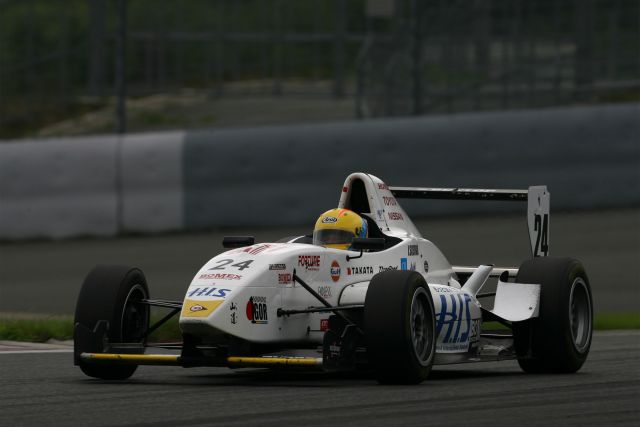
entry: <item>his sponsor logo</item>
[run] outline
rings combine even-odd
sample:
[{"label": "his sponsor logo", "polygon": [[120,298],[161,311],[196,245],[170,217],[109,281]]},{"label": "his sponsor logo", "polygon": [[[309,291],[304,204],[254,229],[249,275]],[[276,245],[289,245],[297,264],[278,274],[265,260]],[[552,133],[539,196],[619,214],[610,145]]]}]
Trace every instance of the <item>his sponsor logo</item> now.
[{"label": "his sponsor logo", "polygon": [[345,186],[342,188],[342,192],[346,193],[347,191],[348,193],[348,187]]},{"label": "his sponsor logo", "polygon": [[319,295],[326,299],[332,297],[332,291],[330,286],[319,286],[317,289]]},{"label": "his sponsor logo", "polygon": [[237,280],[241,279],[241,275],[234,274],[220,273],[211,273],[207,274],[201,274],[198,279],[207,280]]},{"label": "his sponsor logo", "polygon": [[267,310],[266,297],[260,296],[251,296],[246,306],[246,313],[247,319],[251,321],[251,323],[256,324],[268,324]]},{"label": "his sponsor logo", "polygon": [[269,264],[269,270],[286,270],[286,265],[282,263],[278,264]]},{"label": "his sponsor logo", "polygon": [[388,212],[388,218],[391,220],[395,220],[400,221],[404,220],[403,216],[401,213],[397,212]]},{"label": "his sponsor logo", "polygon": [[377,214],[378,219],[381,220],[383,219],[383,210],[378,209],[376,212]]},{"label": "his sponsor logo", "polygon": [[319,270],[320,264],[320,256],[316,255],[299,255],[298,258],[298,266],[304,267],[308,270]]},{"label": "his sponsor logo", "polygon": [[386,184],[382,183],[378,183],[378,189],[383,190],[388,190],[388,188]]},{"label": "his sponsor logo", "polygon": [[398,267],[396,266],[379,266],[379,272],[387,271],[392,270],[398,270]]},{"label": "his sponsor logo", "polygon": [[197,304],[192,306],[189,309],[189,311],[194,312],[202,311],[207,309],[201,305]]},{"label": "his sponsor logo", "polygon": [[411,262],[410,267],[409,265],[409,270],[412,271],[416,271],[416,262]]},{"label": "his sponsor logo", "polygon": [[196,287],[198,288],[188,290],[187,295],[189,297],[210,297],[225,298],[227,294],[232,291],[229,289],[223,289],[215,287]]},{"label": "his sponsor logo", "polygon": [[393,197],[383,196],[383,201],[385,206],[396,206],[397,204],[397,202],[395,198]]},{"label": "his sponsor logo", "polygon": [[278,283],[281,284],[288,284],[292,282],[293,281],[292,274],[290,273],[279,273],[278,276]]},{"label": "his sponsor logo", "polygon": [[334,260],[331,265],[330,272],[331,277],[334,282],[337,282],[340,278],[341,273],[341,269],[339,264],[338,262]]},{"label": "his sponsor logo", "polygon": [[418,256],[419,254],[419,246],[417,245],[408,245],[408,256]]},{"label": "his sponsor logo", "polygon": [[258,245],[250,246],[242,250],[242,252],[248,253],[254,255],[256,255],[266,250],[272,246],[273,245],[265,244],[261,244],[263,245]]},{"label": "his sponsor logo", "polygon": [[237,324],[238,319],[237,312],[237,304],[234,302],[233,301],[230,305],[230,323],[233,324]]},{"label": "his sponsor logo", "polygon": [[321,319],[320,322],[320,330],[323,331],[327,331],[329,328],[329,319]]},{"label": "his sponsor logo", "polygon": [[335,217],[326,217],[322,219],[321,223],[327,224],[334,223],[335,223],[339,220]]},{"label": "his sponsor logo", "polygon": [[472,301],[470,296],[465,294],[451,294],[445,295],[439,295],[440,301],[440,312],[436,314],[436,334],[439,338],[439,342],[438,350],[444,352],[459,352],[468,350],[470,337],[472,333],[472,322],[470,310],[470,305]]},{"label": "his sponsor logo", "polygon": [[407,270],[407,258],[401,258],[400,261],[400,269],[403,270]]},{"label": "his sponsor logo", "polygon": [[427,260],[424,261],[424,267],[423,265],[425,273],[428,273],[429,269],[429,265]]},{"label": "his sponsor logo", "polygon": [[373,274],[373,267],[369,266],[354,266],[352,267],[348,267],[347,272],[348,275],[358,275],[369,274]]}]

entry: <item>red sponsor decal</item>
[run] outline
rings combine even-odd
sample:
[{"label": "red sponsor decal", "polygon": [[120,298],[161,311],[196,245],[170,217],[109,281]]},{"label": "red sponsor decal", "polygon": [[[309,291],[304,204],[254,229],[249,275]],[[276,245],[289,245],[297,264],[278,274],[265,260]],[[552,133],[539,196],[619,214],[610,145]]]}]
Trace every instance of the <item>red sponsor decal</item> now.
[{"label": "red sponsor decal", "polygon": [[348,187],[344,186],[342,189],[342,192],[346,192],[344,193],[348,192]]},{"label": "red sponsor decal", "polygon": [[388,190],[388,188],[386,184],[382,183],[378,183],[378,189],[383,190]]},{"label": "red sponsor decal", "polygon": [[386,206],[396,206],[397,204],[397,202],[395,198],[393,197],[383,196],[383,201]]},{"label": "red sponsor decal", "polygon": [[327,319],[321,319],[320,322],[320,330],[323,331],[327,331],[329,328],[329,320]]},{"label": "red sponsor decal", "polygon": [[198,279],[213,280],[237,280],[241,279],[241,275],[234,274],[220,273],[215,273],[211,274],[201,274]]},{"label": "red sponsor decal", "polygon": [[267,249],[271,247],[271,245],[267,244],[263,244],[265,245],[250,246],[242,250],[242,252],[245,252],[254,255],[256,255]]},{"label": "red sponsor decal", "polygon": [[404,220],[403,216],[401,213],[397,212],[388,212],[388,216],[390,220],[397,220],[399,221]]},{"label": "red sponsor decal", "polygon": [[278,276],[278,283],[281,284],[288,284],[292,282],[292,274],[290,273],[279,273]]},{"label": "red sponsor decal", "polygon": [[334,260],[331,265],[330,273],[333,281],[336,282],[340,279],[341,271],[341,270],[340,266],[338,262]]},{"label": "red sponsor decal", "polygon": [[316,255],[299,255],[298,258],[298,266],[304,267],[308,270],[318,270],[320,266],[320,256]]}]

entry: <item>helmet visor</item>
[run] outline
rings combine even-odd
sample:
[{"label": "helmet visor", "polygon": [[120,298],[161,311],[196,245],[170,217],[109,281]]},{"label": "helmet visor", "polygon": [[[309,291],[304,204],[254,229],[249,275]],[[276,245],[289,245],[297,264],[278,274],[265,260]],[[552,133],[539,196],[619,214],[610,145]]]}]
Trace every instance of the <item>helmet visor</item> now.
[{"label": "helmet visor", "polygon": [[313,244],[316,245],[323,246],[327,245],[344,244],[350,245],[354,237],[355,237],[353,233],[348,231],[343,230],[329,229],[321,229],[319,230],[315,230],[313,234]]}]

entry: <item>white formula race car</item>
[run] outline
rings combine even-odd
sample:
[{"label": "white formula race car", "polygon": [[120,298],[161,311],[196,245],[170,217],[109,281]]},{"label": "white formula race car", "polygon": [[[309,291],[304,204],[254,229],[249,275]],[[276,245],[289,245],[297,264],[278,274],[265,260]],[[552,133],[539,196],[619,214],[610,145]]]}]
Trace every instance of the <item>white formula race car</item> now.
[{"label": "white formula race car", "polygon": [[[182,302],[151,299],[144,275],[140,269],[120,266],[98,266],[89,273],[80,291],[75,314],[74,361],[86,375],[103,379],[126,379],[141,365],[292,368],[299,367],[339,371],[369,369],[380,383],[418,383],[426,379],[433,365],[516,359],[525,372],[576,372],[586,360],[591,344],[593,307],[589,281],[581,263],[575,259],[549,257],[549,194],[544,186],[531,187],[527,190],[391,187],[373,175],[353,172],[343,185],[338,206],[358,212],[368,223],[368,238],[354,238],[350,251],[314,246],[310,236],[288,237],[276,243],[255,243],[252,237],[225,237],[223,245],[230,250],[212,258],[194,275]],[[483,265],[474,268],[452,266],[439,249],[421,235],[398,202],[398,198],[526,201],[532,256],[518,268]],[[147,345],[147,336],[177,312],[183,343]],[[150,308],[154,306],[170,309],[168,315],[150,326]],[[495,293],[479,293],[489,277],[499,277]],[[488,321],[509,327],[499,332],[482,327]],[[149,355],[149,348],[166,348]]]}]

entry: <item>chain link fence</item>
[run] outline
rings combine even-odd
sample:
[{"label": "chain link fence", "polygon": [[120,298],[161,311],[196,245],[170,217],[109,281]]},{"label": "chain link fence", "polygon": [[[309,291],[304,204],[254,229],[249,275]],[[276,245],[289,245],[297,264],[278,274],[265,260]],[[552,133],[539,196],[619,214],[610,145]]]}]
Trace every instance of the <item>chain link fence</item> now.
[{"label": "chain link fence", "polygon": [[[116,111],[114,99],[118,96],[131,100],[163,94],[171,96],[190,89],[213,102],[223,99],[261,97],[284,103],[298,99],[351,101],[348,117],[376,117],[636,100],[640,99],[640,1],[632,0],[205,0],[0,0],[0,138],[31,136],[41,127],[102,109]],[[168,127],[154,116],[148,117],[144,130]],[[183,121],[173,127],[191,127],[207,123]]]}]

